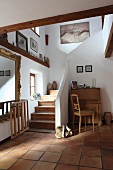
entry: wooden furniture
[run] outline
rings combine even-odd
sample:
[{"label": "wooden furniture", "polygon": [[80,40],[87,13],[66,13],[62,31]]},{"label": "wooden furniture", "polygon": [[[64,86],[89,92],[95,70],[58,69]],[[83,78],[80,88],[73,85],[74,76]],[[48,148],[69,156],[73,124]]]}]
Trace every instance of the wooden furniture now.
[{"label": "wooden furniture", "polygon": [[[71,94],[77,94],[79,99],[81,109],[85,109],[92,110],[95,112],[95,120],[94,120],[96,124],[99,124],[101,120],[101,101],[100,92],[100,88],[80,88],[76,89],[72,89],[71,91]],[[72,107],[70,110],[71,114],[70,112],[71,116],[71,122],[72,120]],[[90,119],[89,121],[88,119],[88,123],[91,123]]]},{"label": "wooden furniture", "polygon": [[73,116],[73,130],[74,128],[74,122],[75,116],[78,116],[79,118],[79,134],[81,132],[81,128],[82,118],[83,116],[85,119],[85,128],[86,126],[86,119],[87,117],[91,116],[92,118],[93,130],[94,132],[94,111],[88,110],[82,110],[81,111],[78,97],[79,96],[75,94],[71,94],[71,101]]}]

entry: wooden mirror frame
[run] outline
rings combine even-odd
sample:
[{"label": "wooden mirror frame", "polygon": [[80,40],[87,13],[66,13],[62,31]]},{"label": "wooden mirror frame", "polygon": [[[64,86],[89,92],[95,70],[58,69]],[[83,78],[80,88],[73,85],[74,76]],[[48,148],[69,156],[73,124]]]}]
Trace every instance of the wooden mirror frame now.
[{"label": "wooden mirror frame", "polygon": [[21,60],[21,56],[15,54],[3,48],[0,48],[0,55],[4,57],[12,60],[15,61],[15,100],[20,100],[20,87],[21,89],[20,80],[20,72]]}]

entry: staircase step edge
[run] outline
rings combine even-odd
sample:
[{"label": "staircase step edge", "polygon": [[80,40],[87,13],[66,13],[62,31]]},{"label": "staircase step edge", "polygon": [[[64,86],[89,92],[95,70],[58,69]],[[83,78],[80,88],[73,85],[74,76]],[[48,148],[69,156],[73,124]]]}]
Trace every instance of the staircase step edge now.
[{"label": "staircase step edge", "polygon": [[33,112],[35,113],[31,113],[31,115],[55,115],[55,113],[53,112]]},{"label": "staircase step edge", "polygon": [[37,123],[35,122],[40,123],[55,123],[55,121],[42,120],[31,120],[28,122],[34,122]]}]

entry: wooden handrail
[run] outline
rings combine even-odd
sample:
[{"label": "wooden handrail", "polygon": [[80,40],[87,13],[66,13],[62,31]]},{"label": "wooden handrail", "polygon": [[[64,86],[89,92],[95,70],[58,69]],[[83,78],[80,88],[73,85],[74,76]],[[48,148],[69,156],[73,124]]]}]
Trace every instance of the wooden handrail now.
[{"label": "wooden handrail", "polygon": [[[11,108],[10,107],[10,103],[15,101],[16,100],[12,100],[10,101],[0,102],[0,108],[2,111],[2,116],[9,113],[11,111],[7,108]],[[9,107],[8,107],[8,106],[9,106]]]}]

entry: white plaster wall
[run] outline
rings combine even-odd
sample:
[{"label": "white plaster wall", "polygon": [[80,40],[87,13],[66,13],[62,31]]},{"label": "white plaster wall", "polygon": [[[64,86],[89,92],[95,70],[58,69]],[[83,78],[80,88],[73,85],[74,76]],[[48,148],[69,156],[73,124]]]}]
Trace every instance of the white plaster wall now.
[{"label": "white plaster wall", "polygon": [[61,98],[60,105],[61,103],[61,124],[63,125],[68,123],[69,121],[68,112],[69,108],[68,110],[69,106],[69,81],[68,72],[67,74],[66,81],[65,82],[62,93]]},{"label": "white plaster wall", "polygon": [[[34,107],[38,105],[38,104],[37,100],[33,101],[30,100],[30,73],[32,73],[36,74],[36,93],[40,93],[42,95],[46,94],[47,86],[47,85],[49,81],[49,73],[48,68],[37,63],[27,58],[22,56],[21,63],[21,70],[20,68],[21,74],[21,99],[28,99],[29,105],[29,113],[35,112],[34,111]],[[20,31],[26,38],[27,36],[28,42],[28,50],[30,53],[32,52],[34,56],[39,57],[39,53],[41,53],[44,57],[45,55],[45,27],[40,27],[39,31],[40,35],[41,36],[37,36],[31,29],[22,30]],[[16,47],[16,32],[11,32],[13,33],[8,33],[8,42],[14,44]],[[38,53],[37,53],[30,48],[30,38],[33,38],[38,44]]]},{"label": "white plaster wall", "polygon": [[[112,80],[113,74],[113,61],[109,60],[111,59],[106,59],[104,53],[103,33],[103,32],[104,31],[99,31],[98,33],[93,36],[80,46],[74,51],[70,54],[69,58],[70,76],[70,83],[72,80],[76,80],[78,83],[79,84],[86,84],[92,87],[92,78],[95,78],[96,80],[96,87],[99,87],[101,90],[101,95],[102,109],[102,113],[106,112],[104,111],[109,111],[113,113],[113,92],[112,94],[113,88],[113,78]],[[76,70],[76,66],[78,66],[81,65],[85,67],[85,65],[92,65],[92,72],[85,72],[85,68],[83,73],[77,73]]]},{"label": "white plaster wall", "polygon": [[[29,21],[37,19],[45,18],[58,15],[85,10],[95,8],[104,6],[111,5],[113,4],[113,0],[101,0],[103,1],[98,0],[92,1],[94,0],[69,0],[71,1],[65,0],[59,0],[55,1],[51,0],[32,0],[34,1],[28,0],[9,0],[11,1],[6,0],[0,2],[0,14],[1,18],[0,23],[0,27],[8,25],[10,25],[27,21]],[[8,12],[3,12],[6,11]]]},{"label": "white plaster wall", "polygon": [[49,82],[52,83],[52,81],[56,80],[58,82],[58,86],[59,86],[61,81],[64,70],[65,61],[68,54],[76,48],[83,43],[77,43],[61,44],[60,41],[60,25],[70,24],[75,23],[85,22],[89,22],[90,30],[90,36],[91,36],[96,33],[96,32],[102,28],[101,23],[101,17],[93,17],[95,18],[84,19],[77,21],[73,21],[65,23],[60,24],[56,24],[48,26],[46,26],[46,35],[47,33],[49,38],[48,41],[48,45],[46,47],[46,56],[50,58],[50,62],[49,77]]},{"label": "white plaster wall", "polygon": [[21,67],[21,87],[22,85],[21,90],[21,99],[28,99],[29,105],[29,113],[35,112],[34,111],[34,107],[38,105],[38,102],[36,101],[31,101],[30,98],[30,72],[34,73],[38,73],[37,74],[38,77],[38,74],[42,74],[42,78],[41,82],[42,80],[41,87],[41,91],[39,88],[39,92],[37,89],[37,93],[40,92],[42,93],[40,94],[46,94],[47,87],[48,81],[48,70],[50,70],[46,67],[39,64],[35,62],[30,60],[30,59],[23,57],[22,56]]},{"label": "white plaster wall", "polygon": [[[9,59],[2,56],[0,56],[0,71],[4,71],[4,76],[0,76],[0,102],[12,100],[16,99],[15,98],[15,63],[14,61]],[[5,72],[6,70],[10,70],[11,75],[9,76],[5,76]]]},{"label": "white plaster wall", "polygon": [[9,137],[10,135],[10,121],[6,121],[2,123],[0,123],[0,141],[1,141]]}]

